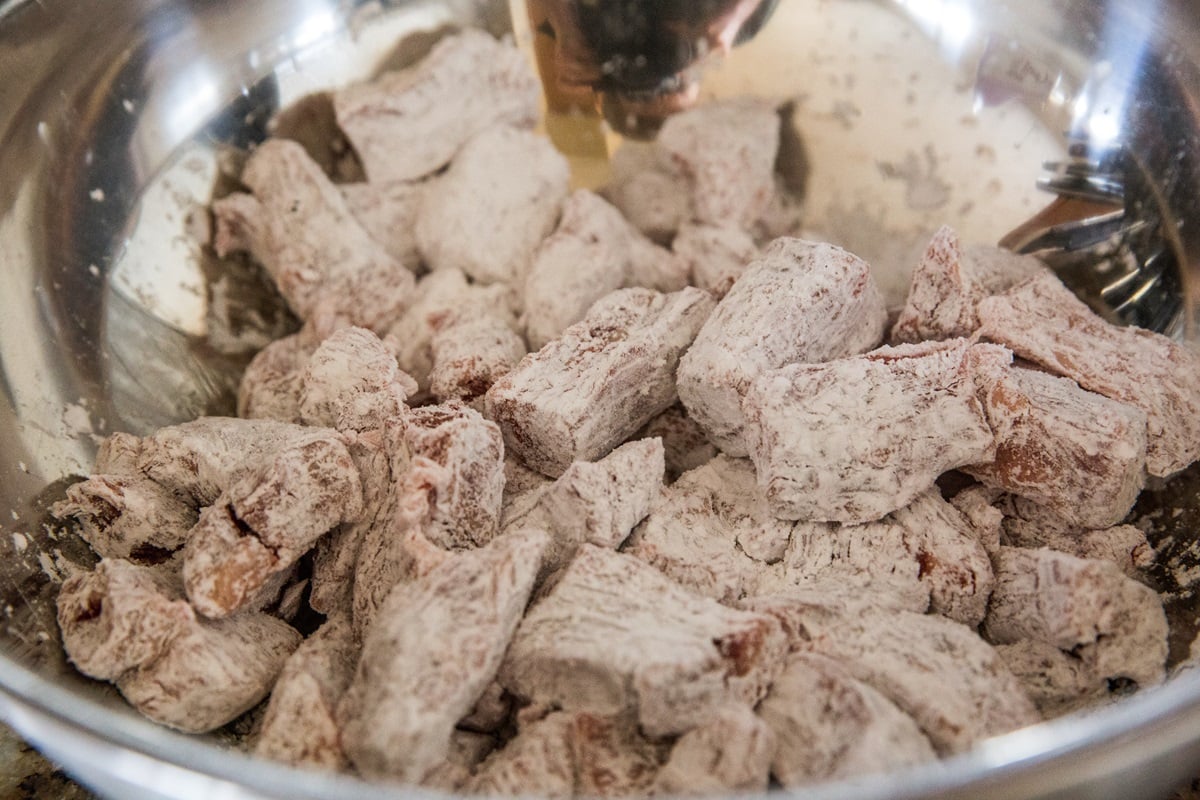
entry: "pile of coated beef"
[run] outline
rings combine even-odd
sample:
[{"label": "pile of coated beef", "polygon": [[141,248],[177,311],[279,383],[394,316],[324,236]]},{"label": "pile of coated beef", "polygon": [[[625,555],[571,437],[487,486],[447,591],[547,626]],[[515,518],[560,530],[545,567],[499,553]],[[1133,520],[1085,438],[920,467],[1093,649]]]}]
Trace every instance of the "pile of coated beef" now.
[{"label": "pile of coated beef", "polygon": [[[261,351],[243,376],[236,418],[202,418],[141,437],[117,433],[103,444],[92,477],[71,487],[54,513],[72,520],[102,560],[63,583],[57,609],[66,652],[82,673],[112,682],[143,715],[183,731],[208,732],[267,702],[250,743],[267,759],[468,793],[566,796],[755,791],[886,770],[964,751],[982,739],[1107,699],[1112,688],[1163,680],[1168,629],[1159,597],[1138,578],[1155,555],[1140,529],[1122,524],[1149,475],[1165,479],[1200,457],[1200,359],[1164,337],[1100,321],[1034,259],[962,244],[950,229],[939,230],[914,273],[906,306],[891,317],[864,261],[838,248],[797,238],[801,210],[774,172],[781,120],[771,103],[750,98],[714,103],[670,119],[655,144],[626,144],[615,154],[613,182],[602,192],[570,191],[567,162],[537,133],[540,88],[517,49],[470,30],[444,39],[421,64],[332,94],[337,121],[368,180],[336,184],[300,143],[272,138],[248,156],[239,191],[213,203],[217,253],[247,252],[270,274],[303,328]],[[325,619],[306,639],[290,621]]]}]

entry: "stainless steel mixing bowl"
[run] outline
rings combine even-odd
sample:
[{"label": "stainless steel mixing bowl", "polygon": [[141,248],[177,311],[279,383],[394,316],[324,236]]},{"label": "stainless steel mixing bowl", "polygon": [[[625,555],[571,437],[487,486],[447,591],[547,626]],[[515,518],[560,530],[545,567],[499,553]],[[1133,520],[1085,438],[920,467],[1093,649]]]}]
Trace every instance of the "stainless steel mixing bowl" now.
[{"label": "stainless steel mixing bowl", "polygon": [[[231,748],[229,736],[189,738],[160,729],[130,712],[111,689],[80,677],[65,664],[53,619],[54,577],[88,562],[87,549],[46,515],[68,478],[89,466],[99,436],[115,430],[144,431],[206,412],[228,411],[237,371],[264,337],[285,330],[290,321],[253,270],[210,260],[191,234],[228,151],[263,137],[271,112],[311,91],[368,75],[383,64],[410,61],[447,25],[471,22],[502,33],[514,25],[507,1],[469,0],[355,2],[332,0],[0,0],[0,525],[0,715],[89,786],[114,798],[250,798],[412,797],[421,792],[293,771],[255,761]],[[793,97],[804,136],[809,226],[884,264],[901,264],[931,225],[947,220],[977,238],[997,238],[1036,211],[1035,182],[1043,160],[1064,157],[1068,140],[1083,137],[1096,149],[1124,148],[1147,186],[1147,200],[1166,220],[1160,234],[1176,265],[1183,299],[1180,328],[1194,343],[1200,294],[1200,8],[1193,0],[784,0],[767,32],[711,76],[709,92],[749,91]],[[1183,671],[1161,688],[1143,691],[1104,709],[1016,732],[949,761],[903,773],[816,788],[809,797],[1159,797],[1200,770],[1200,672]],[[1155,496],[1172,514],[1150,513],[1166,564],[1158,579],[1186,578],[1200,524],[1194,480]],[[1186,587],[1170,586],[1174,662],[1186,656],[1197,616]]]}]

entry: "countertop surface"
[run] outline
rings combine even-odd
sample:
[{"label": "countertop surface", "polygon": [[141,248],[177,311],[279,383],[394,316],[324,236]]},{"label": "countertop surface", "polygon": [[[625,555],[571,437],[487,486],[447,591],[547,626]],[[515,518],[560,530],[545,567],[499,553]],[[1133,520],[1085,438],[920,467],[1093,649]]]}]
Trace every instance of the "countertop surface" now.
[{"label": "countertop surface", "polygon": [[0,725],[0,800],[91,800],[94,795],[78,785],[5,726]]}]

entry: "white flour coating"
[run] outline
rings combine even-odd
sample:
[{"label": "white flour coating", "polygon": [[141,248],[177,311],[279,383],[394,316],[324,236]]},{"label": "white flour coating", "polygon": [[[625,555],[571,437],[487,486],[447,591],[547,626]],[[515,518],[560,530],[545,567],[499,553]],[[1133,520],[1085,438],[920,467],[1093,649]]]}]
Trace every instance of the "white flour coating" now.
[{"label": "white flour coating", "polygon": [[681,733],[710,720],[727,703],[757,704],[778,672],[787,647],[777,622],[766,615],[737,611],[691,593],[636,558],[585,544],[549,594],[529,611],[516,632],[500,673],[501,684],[526,700],[597,714],[634,713],[646,734],[658,737]]},{"label": "white flour coating", "polygon": [[343,743],[353,764],[364,776],[414,781],[423,778],[446,757],[455,723],[470,711],[495,674],[527,602],[546,541],[545,535],[535,533],[506,536],[481,549],[455,554],[413,582],[397,586],[379,611],[379,618],[367,633],[358,669],[338,707]]},{"label": "white flour coating", "polygon": [[647,439],[626,443],[596,462],[575,462],[552,484],[540,488],[523,510],[512,512],[505,522],[506,528],[516,530],[532,528],[550,532],[551,540],[543,559],[541,574],[543,578],[568,565],[584,543],[615,549],[622,545],[635,527],[645,518],[658,499],[664,470],[664,451],[660,439]]},{"label": "white flour coating", "polygon": [[414,403],[428,399],[435,365],[434,342],[438,329],[452,318],[462,315],[469,317],[480,315],[487,316],[489,322],[500,320],[511,326],[507,287],[502,285],[485,286],[470,282],[460,269],[445,269],[430,273],[419,279],[412,304],[392,327],[385,338],[389,348],[394,349],[401,369],[417,381],[420,390],[411,398]]},{"label": "white flour coating", "polygon": [[480,133],[466,143],[445,174],[437,177],[424,192],[415,227],[419,251],[431,270],[458,269],[480,283],[518,283],[530,268],[537,247],[555,226],[568,195],[569,169],[566,161],[547,140],[528,131],[496,126]]},{"label": "white flour coating", "polygon": [[996,437],[996,451],[993,462],[966,467],[966,471],[986,485],[1033,500],[1081,527],[1100,528],[1116,524],[1128,515],[1144,484],[1147,446],[1146,415],[1141,409],[1083,390],[1074,381],[1031,370],[1009,367],[1007,351],[979,346],[973,349],[974,376],[987,419]]},{"label": "white flour coating", "polygon": [[[615,208],[598,196],[588,191],[577,191],[566,201],[557,230],[540,245],[524,283],[523,302],[526,336],[532,349],[538,350],[584,316],[595,302],[623,286],[638,286],[665,291],[676,291],[688,284],[686,265],[674,260],[671,253],[646,240]],[[655,275],[673,270],[677,273],[674,279],[656,280]]]},{"label": "white flour coating", "polygon": [[757,486],[752,465],[747,461],[722,455],[683,476],[663,492],[660,502],[630,537],[624,551],[648,563],[678,583],[702,595],[727,603],[758,592],[759,584],[767,574],[766,564],[783,559],[794,524],[774,518]]},{"label": "white flour coating", "polygon": [[684,262],[688,268],[693,285],[711,292],[719,299],[724,297],[738,279],[761,253],[753,238],[747,233],[737,228],[700,225],[684,225],[672,243],[673,250]]},{"label": "white flour coating", "polygon": [[66,499],[53,505],[50,512],[58,519],[72,518],[78,526],[81,537],[102,557],[129,559],[143,563],[158,563],[174,556],[185,544],[198,517],[197,510],[151,480],[138,476],[115,476],[95,475],[68,488]]},{"label": "white flour coating", "polygon": [[637,730],[636,722],[627,716],[604,716],[581,712],[532,710],[519,717],[517,734],[505,746],[488,757],[466,786],[471,793],[492,796],[526,796],[531,794],[554,798],[614,796],[643,796],[650,790],[665,756],[665,746],[650,741]]},{"label": "white flour coating", "polygon": [[367,183],[343,185],[340,189],[350,212],[373,239],[381,245],[387,253],[408,269],[415,272],[419,269],[421,262],[414,228],[426,184],[422,182],[397,181],[388,184]]},{"label": "white flour coating", "polygon": [[837,247],[781,238],[768,247],[761,259],[752,263],[717,306],[679,366],[678,393],[689,414],[722,450],[732,456],[746,456],[749,451],[743,435],[745,419],[741,400],[761,373],[790,364],[818,363],[870,350],[881,342],[887,313],[865,262]]},{"label": "white flour coating", "polygon": [[394,354],[370,331],[360,328],[345,328],[324,340],[311,354],[299,375],[298,408],[300,420],[307,425],[328,427],[341,431],[363,432],[376,429],[407,411],[406,400],[417,393],[418,387],[414,379],[399,369]]},{"label": "white flour coating", "polygon": [[809,652],[839,661],[851,677],[876,689],[915,720],[940,755],[964,751],[980,740],[1037,722],[1041,718],[1023,689],[993,648],[971,628],[936,615],[927,615],[875,605],[859,591],[849,597],[843,587],[823,587],[816,591],[746,599],[740,606],[776,617],[784,626],[794,652]]},{"label": "white flour coating", "polygon": [[1043,270],[1041,262],[1030,256],[1020,256],[998,248],[964,247],[955,231],[945,225],[934,236],[912,275],[907,301],[891,331],[893,343],[909,343],[971,336],[979,327],[978,305],[985,297],[1005,291]]},{"label": "white flour coating", "polygon": [[691,200],[687,182],[681,171],[666,158],[655,144],[627,141],[618,148],[611,161],[612,180],[602,191],[608,200],[613,203],[634,226],[655,241],[669,243],[681,225],[692,217]]},{"label": "white flour coating", "polygon": [[654,790],[666,794],[719,794],[748,792],[762,793],[768,789],[772,760],[777,748],[776,737],[767,723],[747,707],[734,704],[720,710],[712,721],[684,734],[675,744],[668,759],[656,777]]},{"label": "white flour coating", "polygon": [[1124,575],[1116,565],[1106,561],[1082,559],[1045,549],[1002,548],[996,560],[997,585],[982,629],[985,637],[996,644],[1011,644],[1028,638],[1073,654],[1095,683],[1118,678],[1129,679],[1144,687],[1159,683],[1165,677],[1167,623],[1161,602],[1152,589]]},{"label": "white flour coating", "polygon": [[300,644],[300,635],[285,623],[266,614],[251,612],[229,620],[211,621],[200,619],[185,599],[177,578],[169,572],[134,565],[126,561],[105,559],[93,571],[73,576],[64,583],[58,599],[58,616],[65,651],[76,666],[89,676],[114,681],[131,704],[153,720],[187,732],[206,732],[227,723],[259,702],[269,691],[287,656]]},{"label": "white flour coating", "polygon": [[608,453],[676,400],[675,368],[712,309],[711,296],[692,287],[668,295],[641,288],[616,291],[595,304],[584,319],[567,329],[560,337],[527,358],[489,390],[486,397],[485,414],[502,427],[506,446],[534,469],[556,478],[574,461],[591,461]]},{"label": "white flour coating", "polygon": [[[664,246],[680,240],[691,240],[698,231],[721,251],[701,271],[710,270],[708,276],[693,274],[693,285],[723,294],[728,278],[740,265],[729,263],[729,254],[738,259],[757,244],[763,245],[780,236],[797,236],[802,222],[802,205],[776,169],[784,136],[782,111],[761,98],[741,97],[710,102],[669,119],[655,142],[624,141],[611,157],[611,179],[600,191],[637,229]],[[686,243],[676,251],[688,260],[710,261]]]},{"label": "white flour coating", "polygon": [[760,714],[774,733],[777,744],[770,770],[787,789],[834,778],[850,778],[934,760],[934,750],[914,720],[872,687],[854,678],[837,661],[813,654],[798,652],[790,656],[783,672],[760,707]]},{"label": "white flour coating", "polygon": [[1139,328],[1110,326],[1090,310],[1051,273],[1044,272],[1004,294],[986,299],[980,305],[980,335],[1008,346],[1015,353],[1054,373],[1074,380],[1083,388],[1142,409],[1147,414],[1147,471],[1151,476],[1166,477],[1178,472],[1200,457],[1200,354],[1165,337]]},{"label": "white flour coating", "polygon": [[362,160],[369,180],[378,183],[413,180],[431,174],[452,160],[463,145],[476,134],[500,123],[531,129],[539,117],[539,86],[522,53],[480,31],[466,31],[443,39],[420,64],[406,70],[384,74],[372,83],[353,86],[334,93],[334,106],[339,123]]},{"label": "white flour coating", "polygon": [[961,339],[948,342],[885,347],[867,354],[819,365],[798,364],[763,374],[751,387],[743,405],[747,417],[746,436],[761,485],[776,515],[789,519],[856,523],[872,521],[903,507],[934,485],[938,476],[952,468],[991,461],[995,452],[995,437],[983,413],[972,374],[969,343]]},{"label": "white flour coating", "polygon": [[525,342],[502,316],[485,313],[475,314],[460,312],[439,325],[431,341],[434,367],[430,374],[430,390],[434,398],[441,402],[458,401],[468,404],[482,412],[486,393],[495,382],[512,371],[527,353]]},{"label": "white flour coating", "polygon": [[657,142],[666,159],[680,170],[690,188],[693,215],[697,222],[710,225],[733,224],[746,230],[766,211],[775,190],[774,166],[779,144],[780,120],[773,105],[761,99],[745,97],[703,106],[672,116],[664,125]]},{"label": "white flour coating", "polygon": [[787,594],[796,587],[819,586],[833,582],[849,587],[857,586],[877,596],[891,596],[890,606],[922,613],[928,611],[974,627],[983,620],[995,581],[987,552],[974,535],[970,522],[934,490],[920,495],[911,504],[877,521],[856,525],[840,525],[836,523],[798,523],[792,530],[790,542],[780,564],[759,580],[759,594]]},{"label": "white flour coating", "polygon": [[273,138],[258,147],[248,161],[242,177],[252,194],[233,194],[212,204],[217,223],[213,246],[219,255],[248,250],[267,270],[292,309],[300,317],[329,332],[343,324],[358,325],[379,332],[387,330],[411,300],[414,283],[413,274],[384,250],[356,220],[342,194],[298,143]]},{"label": "white flour coating", "polygon": [[254,754],[292,765],[334,769],[346,768],[348,762],[340,742],[341,731],[336,718],[337,705],[353,677],[356,661],[357,647],[349,620],[344,617],[332,617],[303,642],[284,664],[271,695],[254,748]]}]

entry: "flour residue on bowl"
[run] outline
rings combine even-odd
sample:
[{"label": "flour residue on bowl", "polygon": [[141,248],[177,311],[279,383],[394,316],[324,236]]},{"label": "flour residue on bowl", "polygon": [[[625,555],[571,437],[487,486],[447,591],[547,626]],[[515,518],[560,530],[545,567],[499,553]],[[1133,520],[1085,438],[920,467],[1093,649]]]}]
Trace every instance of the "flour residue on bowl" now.
[{"label": "flour residue on bowl", "polygon": [[[1049,201],[1035,186],[1043,161],[1059,159],[1065,153],[1059,135],[1022,103],[977,103],[974,68],[982,57],[968,21],[919,14],[928,4],[912,4],[915,23],[902,22],[897,9],[886,3],[786,0],[764,30],[706,78],[705,96],[728,96],[752,88],[795,100],[794,125],[803,133],[806,161],[810,166],[805,203],[805,227],[814,237],[834,242],[869,261],[891,306],[902,304],[911,270],[928,238],[941,223],[953,224],[967,242],[996,242]],[[1028,92],[1045,91],[1055,82],[1044,64],[1035,85],[1025,87]],[[1011,60],[1029,61],[1029,53],[1004,51]]]}]

